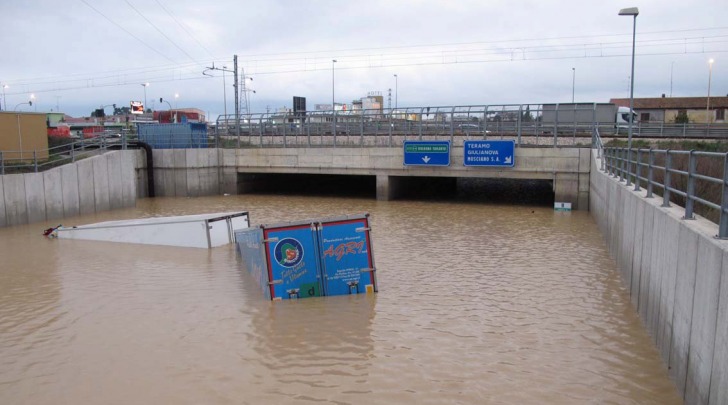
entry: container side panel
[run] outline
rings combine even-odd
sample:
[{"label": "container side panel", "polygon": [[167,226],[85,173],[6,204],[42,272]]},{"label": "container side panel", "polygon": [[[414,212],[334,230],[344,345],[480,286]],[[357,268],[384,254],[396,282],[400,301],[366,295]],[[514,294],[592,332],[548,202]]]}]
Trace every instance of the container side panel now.
[{"label": "container side panel", "polygon": [[269,269],[273,285],[273,299],[279,299],[302,298],[322,295],[320,281],[320,273],[317,263],[317,246],[311,224],[294,227],[274,228],[266,229],[264,234],[266,239],[270,240],[276,238],[278,239],[269,243],[268,258]]},{"label": "container side panel", "polygon": [[245,270],[252,276],[259,288],[267,299],[271,299],[269,284],[268,271],[263,241],[263,230],[259,228],[249,228],[247,229],[239,230],[235,232],[235,239],[240,256]]},{"label": "container side panel", "polygon": [[357,220],[327,223],[323,223],[321,228],[322,256],[325,289],[326,295],[342,295],[375,292],[376,288],[372,269],[372,262],[368,232],[363,231],[368,227],[366,218]]}]

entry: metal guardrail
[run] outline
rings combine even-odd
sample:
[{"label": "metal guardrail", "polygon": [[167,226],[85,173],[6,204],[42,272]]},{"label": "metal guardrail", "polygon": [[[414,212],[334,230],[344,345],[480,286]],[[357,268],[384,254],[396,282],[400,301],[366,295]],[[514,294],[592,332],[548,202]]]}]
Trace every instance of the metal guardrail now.
[{"label": "metal guardrail", "polygon": [[[440,139],[453,139],[458,136],[487,137],[506,137],[517,140],[522,137],[551,139],[554,146],[558,145],[561,138],[591,138],[592,130],[595,126],[599,128],[602,137],[618,137],[627,135],[626,123],[616,124],[616,105],[611,112],[609,105],[593,103],[577,103],[573,104],[523,104],[417,107],[390,109],[372,109],[312,111],[289,111],[219,116],[215,125],[216,133],[224,137],[236,137],[240,144],[266,146],[266,137],[281,137],[290,139],[315,137],[376,137],[382,146],[392,146],[388,139],[405,136],[421,139],[434,136]],[[643,123],[637,122],[632,136],[636,138],[728,138],[728,124],[672,124],[648,122]]]},{"label": "metal guardrail", "polygon": [[728,239],[728,153],[694,151],[633,148],[630,155],[628,148],[603,147],[598,130],[595,130],[595,144],[602,162],[602,170],[624,182],[626,186],[634,185],[634,192],[646,188],[646,198],[653,198],[656,192],[662,194],[662,207],[669,207],[678,200],[684,200],[684,220],[695,219],[696,210],[705,218],[718,224],[717,238]]},{"label": "metal guardrail", "polygon": [[85,158],[97,154],[110,148],[117,148],[126,149],[127,143],[130,139],[126,137],[115,137],[100,136],[92,138],[83,139],[41,150],[27,151],[4,150],[0,151],[0,175],[16,173],[40,172]]}]

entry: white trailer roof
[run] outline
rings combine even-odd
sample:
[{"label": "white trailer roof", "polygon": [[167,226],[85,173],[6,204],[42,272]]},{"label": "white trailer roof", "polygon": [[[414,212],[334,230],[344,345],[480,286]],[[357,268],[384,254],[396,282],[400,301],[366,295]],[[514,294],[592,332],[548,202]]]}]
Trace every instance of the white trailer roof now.
[{"label": "white trailer roof", "polygon": [[249,228],[249,218],[247,212],[226,212],[192,215],[143,218],[127,220],[109,221],[69,227],[62,226],[56,229],[56,234],[59,238],[118,242],[187,247],[210,248],[234,242],[234,230]]}]

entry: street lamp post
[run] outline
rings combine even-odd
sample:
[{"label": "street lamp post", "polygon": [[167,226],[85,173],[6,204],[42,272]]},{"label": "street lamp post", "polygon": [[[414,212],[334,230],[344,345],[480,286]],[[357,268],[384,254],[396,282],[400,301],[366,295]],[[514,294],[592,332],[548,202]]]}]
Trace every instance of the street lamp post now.
[{"label": "street lamp post", "polygon": [[710,94],[711,86],[712,72],[712,68],[714,61],[715,60],[711,58],[709,61],[709,76],[708,87],[707,98],[706,115],[707,123],[710,124],[712,120],[712,118],[710,112]]},{"label": "street lamp post", "polygon": [[336,111],[335,110],[335,69],[334,69],[336,61],[338,60],[334,59],[332,61],[332,110]]},{"label": "street lamp post", "polygon": [[629,115],[628,138],[628,155],[626,164],[628,168],[627,179],[627,185],[630,185],[630,177],[629,169],[631,166],[631,152],[633,128],[634,112],[634,76],[635,54],[636,32],[636,18],[639,14],[639,11],[637,7],[633,7],[629,8],[625,8],[620,10],[618,15],[623,16],[633,16],[633,32],[632,53],[631,66],[630,89],[630,110]]},{"label": "street lamp post", "polygon": [[395,111],[398,107],[398,75],[396,74],[394,74],[395,82]]},{"label": "street lamp post", "polygon": [[222,70],[223,80],[223,86],[224,92],[223,90],[224,102],[224,113],[225,125],[226,131],[227,129],[228,123],[227,110],[226,91],[225,74],[227,67],[223,66],[221,70]]},{"label": "street lamp post", "polygon": [[9,87],[7,84],[3,84],[2,86],[3,92],[3,110],[7,111],[7,104],[5,90],[6,89]]},{"label": "street lamp post", "polygon": [[143,112],[146,112],[147,106],[147,99],[146,88],[151,84],[148,82],[144,82],[146,83],[142,83],[139,85],[143,86],[144,90],[144,107],[145,111]]},{"label": "street lamp post", "polygon": [[576,68],[572,67],[572,103],[576,102],[575,101],[575,69]]}]

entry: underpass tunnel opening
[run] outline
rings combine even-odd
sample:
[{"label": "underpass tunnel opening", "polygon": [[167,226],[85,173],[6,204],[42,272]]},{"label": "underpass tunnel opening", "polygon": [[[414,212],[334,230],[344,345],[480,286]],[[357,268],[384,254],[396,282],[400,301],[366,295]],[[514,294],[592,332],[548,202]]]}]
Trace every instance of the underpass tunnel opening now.
[{"label": "underpass tunnel opening", "polygon": [[488,178],[429,177],[407,176],[384,176],[387,180],[384,188],[377,181],[377,176],[367,175],[294,174],[275,173],[238,173],[238,194],[249,193],[283,195],[300,195],[338,197],[376,198],[386,200],[458,201],[491,204],[528,205],[537,206],[552,206],[555,200],[552,180],[532,180]]},{"label": "underpass tunnel opening", "polygon": [[555,199],[555,194],[553,188],[553,180],[535,180],[488,178],[468,178],[418,177],[397,177],[393,184],[395,188],[391,194],[392,199],[409,199],[443,201],[457,201],[490,204],[528,205],[535,206],[553,206]]},{"label": "underpass tunnel opening", "polygon": [[342,197],[376,198],[376,176],[352,175],[306,174],[271,173],[238,173],[238,194],[244,194],[248,193],[284,195],[300,195]]}]

